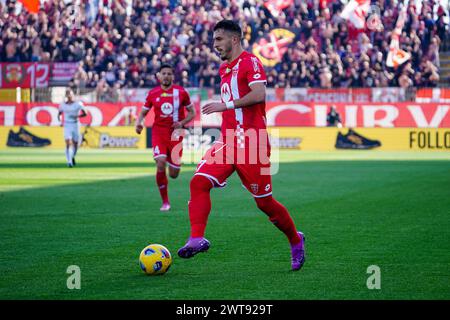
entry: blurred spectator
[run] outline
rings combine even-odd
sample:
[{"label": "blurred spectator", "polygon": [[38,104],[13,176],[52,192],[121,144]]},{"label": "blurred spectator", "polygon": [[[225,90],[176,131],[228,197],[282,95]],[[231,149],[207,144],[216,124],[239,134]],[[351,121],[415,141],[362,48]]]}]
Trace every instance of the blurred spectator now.
[{"label": "blurred spectator", "polygon": [[412,54],[409,67],[388,68],[385,63],[393,30],[399,14],[396,1],[372,0],[372,4],[380,8],[383,29],[359,31],[339,16],[344,6],[339,0],[318,1],[314,0],[299,1],[295,0],[275,18],[265,6],[263,1],[249,0],[213,1],[197,0],[104,0],[80,1],[80,9],[75,11],[62,0],[44,0],[38,14],[30,14],[24,10],[16,10],[17,0],[1,0],[0,5],[0,60],[7,62],[34,61],[80,61],[84,72],[78,70],[73,81],[76,85],[97,88],[100,95],[104,95],[102,88],[115,86],[126,87],[151,87],[157,83],[155,75],[161,63],[170,63],[176,67],[176,81],[185,86],[218,87],[219,83],[217,71],[221,61],[212,48],[212,26],[223,18],[238,20],[243,28],[245,49],[251,51],[252,45],[274,28],[287,28],[297,34],[284,56],[282,63],[267,69],[269,87],[335,87],[356,86],[360,87],[425,85],[436,86],[439,80],[439,48],[449,49],[448,9],[442,7],[437,0],[423,1],[419,12],[411,0],[404,29],[400,41],[401,49]]},{"label": "blurred spectator", "polygon": [[332,106],[331,105],[330,110],[327,115],[327,126],[330,127],[334,127],[336,126],[340,128],[342,127],[342,122],[340,116],[335,107],[336,106]]}]

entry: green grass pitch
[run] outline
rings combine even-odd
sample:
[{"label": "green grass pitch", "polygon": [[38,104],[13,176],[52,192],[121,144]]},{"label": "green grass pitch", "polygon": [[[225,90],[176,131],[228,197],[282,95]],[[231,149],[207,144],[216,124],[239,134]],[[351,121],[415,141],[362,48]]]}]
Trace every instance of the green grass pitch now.
[{"label": "green grass pitch", "polygon": [[[154,178],[155,167],[149,151],[103,151],[81,150],[77,156],[78,166],[72,169],[66,168],[63,150],[10,150],[0,150],[0,299],[329,299],[450,299],[450,153],[398,153],[365,151],[322,153],[295,151],[281,151],[279,172],[273,177],[274,196],[287,207],[297,225],[306,234],[307,261],[300,272],[290,272],[290,253],[287,240],[256,207],[251,195],[243,189],[235,173],[224,190],[212,190],[213,205],[206,234],[212,245],[208,252],[185,261],[176,256],[177,249],[184,244],[189,232],[187,205],[190,181],[195,165],[185,165],[179,178],[170,181],[169,189],[172,205],[171,213],[159,213],[160,201]],[[173,257],[173,266],[164,276],[147,276],[139,269],[138,258],[141,249],[151,242],[167,246]],[[66,285],[69,265],[78,265],[81,270],[81,290],[69,290]],[[381,273],[381,289],[369,290],[366,284],[368,277],[367,268],[372,265],[379,266]]]}]

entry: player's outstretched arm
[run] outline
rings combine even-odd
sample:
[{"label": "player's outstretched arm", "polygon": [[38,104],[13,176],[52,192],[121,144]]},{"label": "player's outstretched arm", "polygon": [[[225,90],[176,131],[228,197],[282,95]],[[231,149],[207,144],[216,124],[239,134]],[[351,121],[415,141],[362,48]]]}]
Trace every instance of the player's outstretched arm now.
[{"label": "player's outstretched arm", "polygon": [[226,103],[216,102],[212,102],[207,104],[202,107],[202,114],[210,114],[216,112],[222,112],[229,109],[242,108],[247,106],[251,106],[258,103],[265,101],[266,92],[265,91],[265,84],[262,82],[257,82],[250,86],[251,90],[249,93],[240,99],[232,101]]},{"label": "player's outstretched arm", "polygon": [[87,111],[86,113],[85,109],[81,109],[81,115],[80,113],[79,118],[86,117],[87,115]]},{"label": "player's outstretched arm", "polygon": [[137,134],[141,134],[141,133],[143,129],[143,121],[145,117],[148,113],[150,109],[148,108],[143,107],[140,113],[137,122],[136,120],[135,130]]}]

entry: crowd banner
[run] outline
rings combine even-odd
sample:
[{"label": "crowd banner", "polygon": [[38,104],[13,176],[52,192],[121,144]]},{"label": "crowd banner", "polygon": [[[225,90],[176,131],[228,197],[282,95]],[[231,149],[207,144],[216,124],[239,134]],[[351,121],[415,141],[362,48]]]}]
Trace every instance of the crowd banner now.
[{"label": "crowd banner", "polygon": [[448,88],[418,88],[416,94],[416,102],[421,103],[439,102],[442,103],[450,103],[450,89]]},{"label": "crowd banner", "polygon": [[18,87],[23,88],[46,88],[52,85],[67,85],[68,83],[73,77],[78,67],[78,63],[52,63],[32,62],[12,63],[0,63],[0,89],[14,89]]},{"label": "crowd banner", "polygon": [[293,42],[295,37],[295,33],[287,29],[281,28],[272,29],[272,30],[259,39],[253,44],[252,51],[253,54],[258,57],[263,65],[268,67],[272,67],[276,65],[281,62],[284,55],[288,49],[288,45]]}]

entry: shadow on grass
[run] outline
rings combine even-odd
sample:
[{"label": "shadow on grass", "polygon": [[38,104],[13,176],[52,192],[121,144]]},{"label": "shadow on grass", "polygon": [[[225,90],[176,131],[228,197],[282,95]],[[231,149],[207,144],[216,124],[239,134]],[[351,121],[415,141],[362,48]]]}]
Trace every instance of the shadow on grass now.
[{"label": "shadow on grass", "polygon": [[[155,163],[153,162],[104,162],[100,163],[96,162],[85,162],[77,163],[77,166],[72,170],[76,170],[76,168],[138,168],[144,168],[155,167]],[[67,166],[64,162],[58,163],[28,162],[30,163],[14,163],[0,163],[0,168],[19,169],[54,169],[67,168]],[[194,168],[197,164],[183,164],[181,168]]]}]

